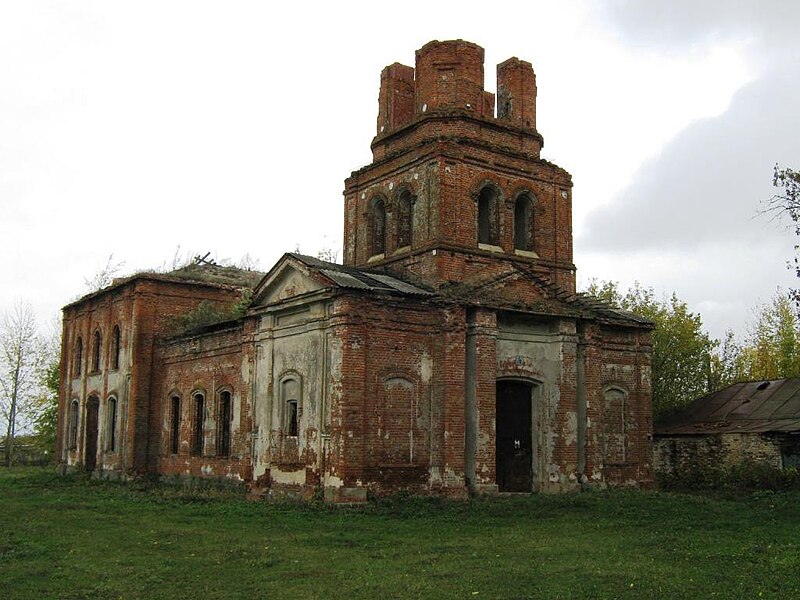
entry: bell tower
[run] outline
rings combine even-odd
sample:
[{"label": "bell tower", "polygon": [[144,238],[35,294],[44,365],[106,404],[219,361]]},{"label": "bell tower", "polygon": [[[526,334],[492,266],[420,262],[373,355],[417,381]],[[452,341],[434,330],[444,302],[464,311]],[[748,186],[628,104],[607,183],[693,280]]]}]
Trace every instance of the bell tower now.
[{"label": "bell tower", "polygon": [[385,268],[414,277],[436,288],[453,283],[460,283],[517,265],[546,276],[565,291],[575,291],[575,269],[572,251],[571,175],[540,157],[543,139],[536,129],[536,79],[531,63],[512,57],[497,66],[497,96],[484,90],[484,49],[471,42],[455,40],[430,42],[417,51],[415,68],[397,63],[382,69],[376,137],[372,140],[373,163],[353,173],[345,182],[344,262],[347,266]]}]

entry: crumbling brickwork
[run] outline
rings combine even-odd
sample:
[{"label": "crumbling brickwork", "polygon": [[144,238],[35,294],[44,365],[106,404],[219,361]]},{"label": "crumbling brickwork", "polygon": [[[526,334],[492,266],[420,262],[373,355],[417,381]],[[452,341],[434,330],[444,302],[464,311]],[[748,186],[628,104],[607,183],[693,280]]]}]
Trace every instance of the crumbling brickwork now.
[{"label": "crumbling brickwork", "polygon": [[[172,334],[174,318],[195,309],[203,301],[222,308],[241,299],[241,290],[231,286],[170,279],[156,275],[142,274],[116,283],[108,289],[87,296],[64,308],[57,454],[62,465],[87,469],[114,476],[130,472],[155,471],[158,467],[155,433],[161,427],[162,397],[156,389],[161,364],[158,358],[159,341]],[[91,430],[87,430],[87,416],[91,416]],[[95,338],[100,340],[99,349],[94,347]],[[74,402],[76,409],[73,416],[70,407]],[[87,444],[89,433],[94,440]]]},{"label": "crumbling brickwork", "polygon": [[[97,472],[144,472],[170,476],[223,478],[246,483],[253,494],[307,498],[319,492],[330,502],[356,502],[402,489],[453,497],[496,492],[560,492],[586,485],[651,485],[652,479],[650,351],[650,323],[576,294],[572,244],[572,182],[570,174],[540,157],[543,140],[536,128],[536,79],[531,64],[513,57],[497,66],[497,97],[483,89],[483,48],[458,40],[429,43],[418,51],[414,68],[396,63],[382,70],[373,162],[344,181],[344,266],[288,253],[252,288],[252,299],[241,318],[177,335],[166,328],[170,316],[196,308],[202,301],[231,302],[242,292],[236,286],[171,281],[169,276],[123,282],[65,308],[64,375],[75,360],[77,334],[89,341],[102,305],[103,331],[119,322],[126,370],[119,375],[84,375],[68,378],[62,394],[60,456],[65,465],[83,464],[87,452],[98,456]],[[126,382],[119,407],[127,458],[121,461],[94,448],[105,441],[93,423],[98,417],[91,397],[104,400]],[[75,421],[80,435],[70,437]]]},{"label": "crumbling brickwork", "polygon": [[701,472],[705,469],[726,469],[742,463],[755,463],[781,469],[790,464],[784,464],[783,441],[789,436],[778,434],[752,433],[731,433],[715,434],[711,433],[706,435],[682,436],[659,436],[655,443],[655,467],[657,471],[668,475]]}]

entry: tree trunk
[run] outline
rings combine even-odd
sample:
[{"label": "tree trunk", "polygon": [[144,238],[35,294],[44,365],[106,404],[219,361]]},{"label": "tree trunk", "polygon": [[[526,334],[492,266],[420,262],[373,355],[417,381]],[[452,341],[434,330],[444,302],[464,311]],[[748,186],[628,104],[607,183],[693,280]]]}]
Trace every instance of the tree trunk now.
[{"label": "tree trunk", "polygon": [[19,375],[23,357],[20,349],[15,367],[12,385],[11,401],[6,439],[5,466],[10,467],[13,460],[13,447],[15,434],[15,430],[17,406],[17,400],[19,385]]}]

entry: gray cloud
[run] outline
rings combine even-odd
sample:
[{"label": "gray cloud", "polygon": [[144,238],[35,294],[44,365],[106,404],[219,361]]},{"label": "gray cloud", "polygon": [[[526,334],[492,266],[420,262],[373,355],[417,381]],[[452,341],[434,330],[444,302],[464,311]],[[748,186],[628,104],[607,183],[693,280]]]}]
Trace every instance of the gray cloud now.
[{"label": "gray cloud", "polygon": [[605,4],[600,17],[618,33],[620,43],[663,54],[688,54],[716,43],[734,43],[744,50],[753,80],[736,93],[724,114],[692,123],[635,173],[629,185],[609,203],[588,214],[576,243],[576,255],[583,254],[601,277],[624,280],[633,277],[664,292],[674,290],[696,310],[700,311],[711,334],[719,338],[729,326],[743,335],[753,307],[768,300],[780,285],[785,289],[798,283],[786,266],[796,239],[784,226],[757,212],[775,191],[771,183],[775,163],[800,169],[800,40],[795,32],[800,18],[800,3],[777,0],[738,2],[730,0],[660,1],[639,2],[622,0]]},{"label": "gray cloud", "polygon": [[604,4],[601,10],[607,20],[630,42],[639,45],[668,47],[674,49],[687,45],[720,38],[743,37],[748,38],[765,54],[782,53],[787,45],[797,48],[796,37],[797,24],[800,19],[800,3],[783,0],[650,0],[643,2],[636,0],[613,0]]},{"label": "gray cloud", "polygon": [[647,163],[635,174],[632,183],[610,204],[597,209],[587,217],[580,244],[587,250],[675,249],[728,240],[733,243],[757,240],[775,229],[775,224],[757,215],[761,201],[769,198],[773,191],[771,184],[772,169],[775,163],[797,167],[800,156],[800,113],[797,109],[800,104],[800,64],[791,69],[776,70],[740,90],[734,97],[728,110],[721,116],[695,122],[671,141],[658,156]]}]

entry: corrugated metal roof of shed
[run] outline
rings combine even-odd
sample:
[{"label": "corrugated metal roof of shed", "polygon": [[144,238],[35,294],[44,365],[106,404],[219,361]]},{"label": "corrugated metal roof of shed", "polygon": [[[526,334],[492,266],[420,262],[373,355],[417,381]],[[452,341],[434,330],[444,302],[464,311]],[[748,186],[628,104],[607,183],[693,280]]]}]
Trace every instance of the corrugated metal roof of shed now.
[{"label": "corrugated metal roof of shed", "polygon": [[675,434],[701,434],[731,432],[800,432],[800,378],[791,378],[778,380],[758,381],[734,384],[722,390],[697,399],[681,413],[668,422],[657,427],[655,432],[662,435]]}]

